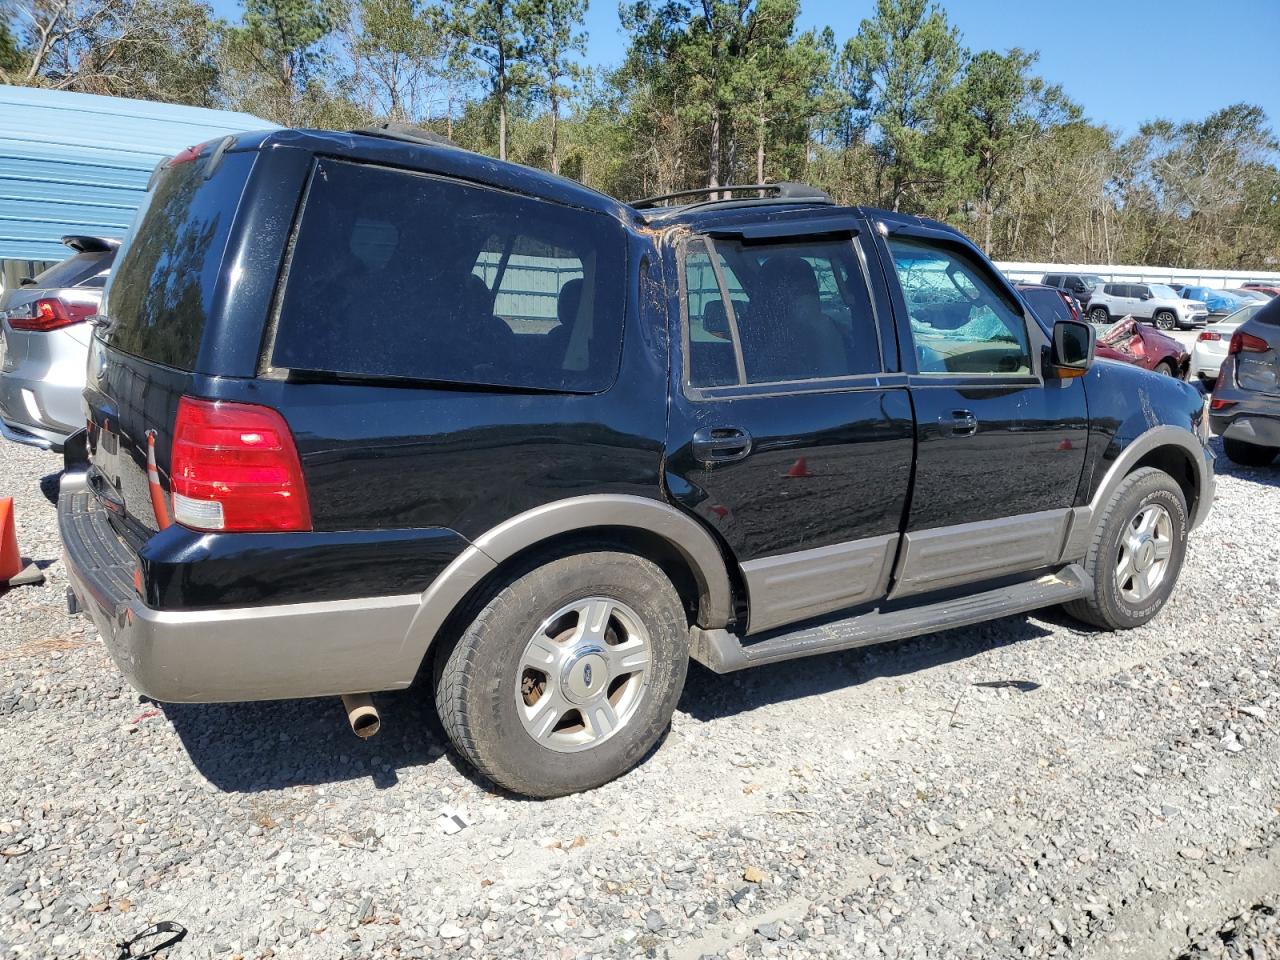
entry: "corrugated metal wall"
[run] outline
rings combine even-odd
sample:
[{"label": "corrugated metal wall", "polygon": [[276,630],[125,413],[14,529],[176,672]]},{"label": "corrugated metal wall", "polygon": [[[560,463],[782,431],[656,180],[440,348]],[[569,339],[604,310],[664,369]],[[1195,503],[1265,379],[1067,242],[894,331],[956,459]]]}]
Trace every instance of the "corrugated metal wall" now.
[{"label": "corrugated metal wall", "polygon": [[252,115],[136,100],[0,85],[0,260],[60,260],[69,254],[58,239],[67,233],[121,237],[129,225],[143,195],[151,171],[159,159],[214,137],[276,126]]}]

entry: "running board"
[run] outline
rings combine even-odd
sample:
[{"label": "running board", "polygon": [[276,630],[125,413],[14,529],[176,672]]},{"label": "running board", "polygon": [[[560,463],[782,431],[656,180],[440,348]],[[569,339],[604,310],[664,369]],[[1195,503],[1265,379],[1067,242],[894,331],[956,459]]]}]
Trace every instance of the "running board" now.
[{"label": "running board", "polygon": [[1092,580],[1078,564],[1072,564],[1032,582],[1002,587],[969,596],[886,612],[873,611],[845,619],[833,621],[744,645],[738,636],[722,629],[708,630],[695,626],[691,632],[691,657],[716,673],[729,673],[749,667],[913,637],[937,631],[979,623],[1077,599],[1092,591]]}]

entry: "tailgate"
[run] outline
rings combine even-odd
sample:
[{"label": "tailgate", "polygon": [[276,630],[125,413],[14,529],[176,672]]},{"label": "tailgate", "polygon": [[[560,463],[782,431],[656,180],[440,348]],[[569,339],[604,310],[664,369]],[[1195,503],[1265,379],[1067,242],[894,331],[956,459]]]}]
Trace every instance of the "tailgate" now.
[{"label": "tailgate", "polygon": [[167,494],[170,447],[178,400],[190,387],[198,367],[203,334],[218,291],[227,239],[256,153],[214,152],[160,168],[128,237],[120,250],[102,304],[100,325],[91,346],[85,397],[89,412],[88,439],[90,486],[111,512],[114,525],[129,537],[145,539],[158,528],[147,478],[149,435],[154,438],[154,454],[162,486]]}]

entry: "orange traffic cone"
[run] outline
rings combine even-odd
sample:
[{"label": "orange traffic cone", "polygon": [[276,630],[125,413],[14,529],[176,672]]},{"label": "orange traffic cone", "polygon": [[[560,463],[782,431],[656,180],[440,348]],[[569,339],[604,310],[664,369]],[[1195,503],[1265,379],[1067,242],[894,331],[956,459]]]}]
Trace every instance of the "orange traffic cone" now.
[{"label": "orange traffic cone", "polygon": [[807,462],[805,457],[800,457],[786,473],[784,477],[791,478],[803,478],[811,476],[807,467]]},{"label": "orange traffic cone", "polygon": [[24,565],[18,549],[12,497],[0,498],[0,585],[9,587],[42,582],[44,578],[42,573],[35,564]]}]

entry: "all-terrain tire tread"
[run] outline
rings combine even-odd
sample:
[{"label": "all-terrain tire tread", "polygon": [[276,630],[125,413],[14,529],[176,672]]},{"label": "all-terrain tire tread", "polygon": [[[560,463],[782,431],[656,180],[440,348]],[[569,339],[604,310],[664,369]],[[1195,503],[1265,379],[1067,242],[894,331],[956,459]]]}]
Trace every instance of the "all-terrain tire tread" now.
[{"label": "all-terrain tire tread", "polygon": [[[1093,576],[1098,569],[1098,557],[1101,550],[1107,546],[1105,533],[1110,527],[1110,521],[1124,500],[1127,492],[1148,477],[1153,475],[1167,477],[1163,471],[1149,467],[1143,467],[1126,476],[1104,508],[1102,516],[1096,523],[1084,564],[1085,569]],[[1109,630],[1117,628],[1099,601],[1099,589],[1095,581],[1095,588],[1088,596],[1067,602],[1063,606],[1067,613],[1085,623]]]}]

